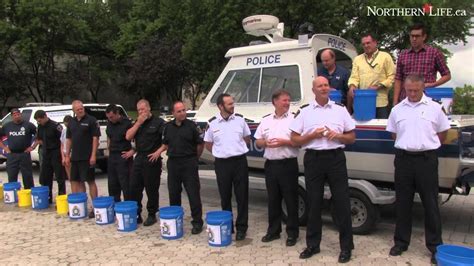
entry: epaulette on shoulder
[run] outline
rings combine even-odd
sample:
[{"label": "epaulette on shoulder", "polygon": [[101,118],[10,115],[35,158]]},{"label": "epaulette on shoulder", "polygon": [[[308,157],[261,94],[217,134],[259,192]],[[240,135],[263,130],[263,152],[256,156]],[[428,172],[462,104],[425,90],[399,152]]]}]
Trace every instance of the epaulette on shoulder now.
[{"label": "epaulette on shoulder", "polygon": [[263,118],[267,117],[271,115],[271,113],[268,114],[263,116],[262,118]]},{"label": "epaulette on shoulder", "polygon": [[443,103],[439,100],[434,98],[432,98],[432,102],[433,101],[441,105]]},{"label": "epaulette on shoulder", "polygon": [[302,109],[308,106],[309,106],[309,104],[305,104],[301,106],[300,105],[300,109]]},{"label": "epaulette on shoulder", "polygon": [[235,113],[235,116],[238,116],[243,118],[243,115],[239,114],[240,113]]},{"label": "epaulette on shoulder", "polygon": [[216,119],[216,116],[214,116],[212,117],[208,120],[209,123]]},{"label": "epaulette on shoulder", "polygon": [[341,107],[345,107],[345,105],[339,102],[335,102],[335,104],[341,106]]}]

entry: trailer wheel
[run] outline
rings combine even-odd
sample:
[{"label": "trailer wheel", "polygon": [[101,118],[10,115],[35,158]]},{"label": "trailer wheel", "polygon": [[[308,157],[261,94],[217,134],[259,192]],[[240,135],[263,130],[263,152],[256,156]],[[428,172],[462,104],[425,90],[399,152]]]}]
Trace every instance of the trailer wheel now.
[{"label": "trailer wheel", "polygon": [[[352,218],[352,229],[354,234],[360,235],[364,235],[370,233],[375,226],[376,222],[378,218],[378,207],[371,203],[371,202],[365,194],[358,190],[350,189],[351,216]],[[337,220],[335,214],[335,207],[333,203],[331,203],[331,214],[333,222],[337,225]]]},{"label": "trailer wheel", "polygon": [[[308,216],[307,199],[306,191],[303,187],[299,186],[298,187],[298,211],[299,225],[304,227],[307,223]],[[286,223],[287,219],[287,209],[284,200],[282,200],[282,208],[283,212],[282,217],[283,222]]]}]

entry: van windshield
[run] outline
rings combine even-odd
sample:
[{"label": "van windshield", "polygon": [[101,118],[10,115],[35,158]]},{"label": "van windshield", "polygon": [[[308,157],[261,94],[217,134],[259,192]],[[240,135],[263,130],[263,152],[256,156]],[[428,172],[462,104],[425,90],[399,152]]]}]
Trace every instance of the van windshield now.
[{"label": "van windshield", "polygon": [[281,89],[287,90],[291,94],[292,103],[301,100],[301,84],[299,74],[298,66],[293,65],[291,66],[271,67],[252,69],[230,70],[211,99],[211,103],[215,103],[219,94],[226,93],[232,95],[236,103],[246,103],[271,102],[271,97],[274,91]]},{"label": "van windshield", "polygon": [[[84,106],[86,113],[96,118],[100,125],[106,125],[108,120],[106,114],[106,106]],[[125,111],[119,106],[118,106],[120,113],[123,117],[128,117]]]}]

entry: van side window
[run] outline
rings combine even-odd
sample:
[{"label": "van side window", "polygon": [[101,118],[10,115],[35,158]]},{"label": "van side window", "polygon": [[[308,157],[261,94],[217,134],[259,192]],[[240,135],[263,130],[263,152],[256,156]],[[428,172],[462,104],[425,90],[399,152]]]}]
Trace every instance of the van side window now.
[{"label": "van side window", "polygon": [[283,66],[279,67],[272,67],[253,69],[232,70],[228,72],[226,76],[216,91],[211,99],[211,103],[216,103],[217,96],[223,93],[227,93],[233,96],[236,103],[246,103],[267,102],[271,102],[271,96],[274,91],[278,89],[285,89],[290,92],[293,101],[299,101],[301,98],[301,87],[299,75],[299,71],[297,66]]}]

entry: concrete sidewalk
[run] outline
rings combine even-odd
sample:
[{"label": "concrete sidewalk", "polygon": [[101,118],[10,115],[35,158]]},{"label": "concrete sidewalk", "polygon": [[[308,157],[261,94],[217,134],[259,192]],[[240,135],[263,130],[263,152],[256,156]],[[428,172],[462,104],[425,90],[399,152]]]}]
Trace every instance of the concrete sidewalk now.
[{"label": "concrete sidewalk", "polygon": [[[185,210],[185,234],[182,239],[169,241],[161,239],[159,224],[148,227],[139,226],[136,231],[127,233],[118,232],[115,225],[100,226],[95,224],[93,219],[89,219],[74,221],[56,214],[53,206],[47,210],[40,212],[0,203],[0,264],[42,265],[61,264],[107,264],[111,265],[122,264],[200,264],[213,265],[228,264],[317,265],[336,265],[339,251],[338,234],[336,229],[326,217],[324,225],[321,253],[307,260],[298,259],[299,254],[305,247],[304,237],[306,232],[305,228],[301,227],[299,241],[295,247],[285,247],[285,234],[278,240],[268,243],[263,243],[259,240],[265,234],[267,225],[266,196],[264,191],[250,190],[250,196],[248,237],[245,241],[233,242],[231,246],[223,248],[208,247],[206,231],[198,235],[191,235],[190,212],[187,198],[183,192],[183,206]],[[364,236],[354,236],[355,248],[350,265],[429,265],[429,254],[424,245],[423,220],[423,208],[417,205],[414,209],[414,225],[411,245],[409,250],[399,257],[389,257],[388,253],[391,246],[394,229],[394,214],[384,214],[374,233]],[[442,207],[444,242],[470,246],[474,246],[474,194],[466,197],[457,196]],[[220,203],[216,185],[203,184],[201,189],[204,212],[219,209]],[[168,206],[168,195],[166,181],[166,173],[163,172],[160,190],[160,206]],[[100,194],[105,195],[107,191],[107,182],[105,175],[100,175],[97,180]],[[3,170],[0,174],[0,180],[6,183],[6,174]]]}]

